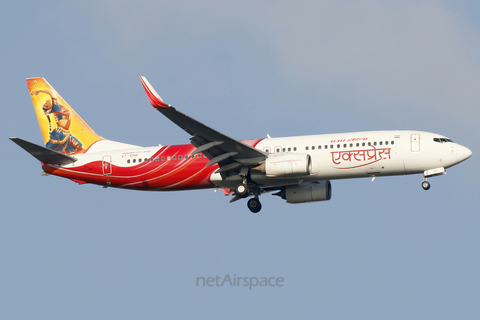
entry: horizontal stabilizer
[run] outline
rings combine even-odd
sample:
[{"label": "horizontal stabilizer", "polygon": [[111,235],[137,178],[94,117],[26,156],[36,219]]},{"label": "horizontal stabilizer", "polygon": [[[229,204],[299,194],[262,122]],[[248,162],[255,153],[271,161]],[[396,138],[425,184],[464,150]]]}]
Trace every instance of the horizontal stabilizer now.
[{"label": "horizontal stabilizer", "polygon": [[54,164],[63,165],[75,162],[78,159],[61,153],[35,144],[19,138],[9,138],[14,142],[44,164]]}]

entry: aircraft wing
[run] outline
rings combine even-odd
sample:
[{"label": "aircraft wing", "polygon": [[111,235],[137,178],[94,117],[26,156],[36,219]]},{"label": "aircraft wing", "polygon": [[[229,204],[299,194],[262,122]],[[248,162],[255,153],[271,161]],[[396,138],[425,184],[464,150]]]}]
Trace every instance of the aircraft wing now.
[{"label": "aircraft wing", "polygon": [[165,103],[145,77],[140,77],[148,98],[152,106],[189,134],[192,135],[191,142],[197,148],[193,154],[202,153],[211,160],[207,165],[219,164],[220,168],[218,172],[222,172],[239,168],[245,166],[255,166],[267,158],[267,153],[264,152],[215,130],[178,111],[173,107]]}]

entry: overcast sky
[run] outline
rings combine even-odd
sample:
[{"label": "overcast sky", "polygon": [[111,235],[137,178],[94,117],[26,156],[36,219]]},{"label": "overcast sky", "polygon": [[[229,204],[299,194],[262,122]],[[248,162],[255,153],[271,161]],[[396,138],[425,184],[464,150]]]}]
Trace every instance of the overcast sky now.
[{"label": "overcast sky", "polygon": [[[268,319],[478,319],[480,315],[479,201],[480,196],[478,163],[480,127],[480,5],[475,1],[130,1],[46,1],[8,1],[1,4],[0,34],[2,39],[1,88],[4,105],[0,129],[2,140],[0,239],[0,319]],[[189,143],[188,135],[150,107],[138,76],[146,76],[165,101],[181,111],[234,138],[242,139],[370,130],[413,129],[439,133],[473,150],[473,156],[441,177],[432,178],[428,193],[421,188],[422,175],[398,177],[333,181],[333,200],[323,203],[291,205],[277,197],[262,195],[262,213],[251,215],[244,200],[229,204],[229,198],[212,190],[161,193],[128,191],[74,183],[54,176],[42,177],[40,163],[6,138],[16,136],[41,145],[42,139],[25,80],[30,77],[44,77],[99,135],[109,139],[143,146]],[[283,286],[265,287],[196,286],[196,278],[226,276],[284,278]]]}]

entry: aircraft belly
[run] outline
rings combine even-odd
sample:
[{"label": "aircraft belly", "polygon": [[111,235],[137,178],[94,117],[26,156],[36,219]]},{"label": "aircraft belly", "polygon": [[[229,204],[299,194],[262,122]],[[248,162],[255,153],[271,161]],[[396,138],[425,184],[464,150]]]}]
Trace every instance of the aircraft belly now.
[{"label": "aircraft belly", "polygon": [[317,181],[319,177],[312,175],[301,177],[269,177],[263,174],[257,173],[251,173],[251,180],[260,185],[268,187],[272,187],[288,185],[295,185],[300,183]]}]

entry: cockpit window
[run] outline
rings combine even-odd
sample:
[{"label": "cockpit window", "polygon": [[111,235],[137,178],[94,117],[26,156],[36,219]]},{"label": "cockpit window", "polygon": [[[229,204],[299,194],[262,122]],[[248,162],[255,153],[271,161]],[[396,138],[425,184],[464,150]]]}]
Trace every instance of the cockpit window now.
[{"label": "cockpit window", "polygon": [[435,142],[441,143],[454,142],[451,139],[445,138],[433,138],[434,143]]}]

